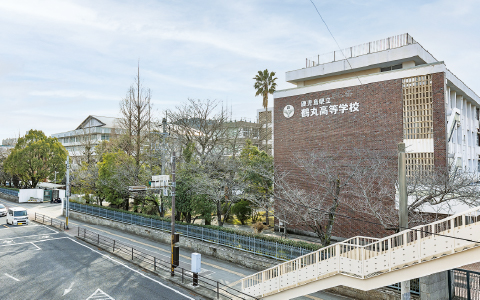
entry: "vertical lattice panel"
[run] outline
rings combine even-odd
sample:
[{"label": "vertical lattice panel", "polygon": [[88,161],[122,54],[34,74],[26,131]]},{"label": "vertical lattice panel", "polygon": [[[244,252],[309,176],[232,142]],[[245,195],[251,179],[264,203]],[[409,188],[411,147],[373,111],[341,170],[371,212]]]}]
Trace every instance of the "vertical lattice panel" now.
[{"label": "vertical lattice panel", "polygon": [[431,152],[427,153],[406,153],[406,165],[407,169],[406,174],[408,176],[428,176],[433,172],[434,168],[434,153]]},{"label": "vertical lattice panel", "polygon": [[423,76],[419,76],[402,79],[403,93],[403,119],[404,139],[426,139],[433,138],[433,119],[432,96],[432,82],[431,75],[427,75]]}]

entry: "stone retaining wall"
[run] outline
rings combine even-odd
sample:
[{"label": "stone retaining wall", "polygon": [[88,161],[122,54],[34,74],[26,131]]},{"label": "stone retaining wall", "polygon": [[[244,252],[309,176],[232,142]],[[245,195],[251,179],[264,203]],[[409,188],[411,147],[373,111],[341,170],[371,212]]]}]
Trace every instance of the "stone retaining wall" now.
[{"label": "stone retaining wall", "polygon": [[[240,265],[259,271],[272,267],[282,262],[277,260],[261,256],[251,253],[220,245],[182,236],[180,236],[180,242],[176,244],[182,249],[186,249]],[[170,233],[147,227],[131,224],[124,223],[86,214],[73,211],[70,211],[70,218],[82,221],[87,223],[106,226],[127,232],[167,244],[171,243],[171,237]]]},{"label": "stone retaining wall", "polygon": [[19,201],[19,200],[18,196],[14,196],[0,192],[0,198],[10,201],[12,201],[18,203]]}]

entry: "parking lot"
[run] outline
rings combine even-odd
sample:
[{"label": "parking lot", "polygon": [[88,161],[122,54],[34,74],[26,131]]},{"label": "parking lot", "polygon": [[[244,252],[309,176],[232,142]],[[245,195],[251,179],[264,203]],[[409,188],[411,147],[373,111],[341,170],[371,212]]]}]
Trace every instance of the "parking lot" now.
[{"label": "parking lot", "polygon": [[26,226],[13,226],[5,224],[5,217],[0,217],[0,299],[147,299],[202,299],[193,295],[189,291],[173,285],[116,258],[111,257],[96,249],[63,233],[43,225],[39,225],[33,222]]}]

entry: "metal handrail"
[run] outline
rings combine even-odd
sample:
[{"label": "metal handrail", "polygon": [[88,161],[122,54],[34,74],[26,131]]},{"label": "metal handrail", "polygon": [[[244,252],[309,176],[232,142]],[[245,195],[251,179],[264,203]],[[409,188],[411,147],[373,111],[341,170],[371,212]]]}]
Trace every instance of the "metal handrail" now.
[{"label": "metal handrail", "polygon": [[34,217],[34,221],[47,225],[58,228],[62,230],[65,230],[66,228],[65,222],[50,217],[39,213],[35,212]]},{"label": "metal handrail", "polygon": [[[272,279],[282,277],[298,270],[303,269],[301,278],[296,277],[289,284],[294,286],[323,277],[328,277],[337,274],[342,274],[362,279],[373,277],[396,269],[405,267],[428,260],[462,251],[466,248],[480,246],[480,242],[471,240],[461,234],[466,235],[465,230],[474,225],[480,225],[480,206],[426,225],[420,225],[386,237],[364,245],[359,245],[340,242],[276,266],[246,277],[242,281],[242,290],[258,295],[268,293],[282,291],[282,287],[273,288]],[[410,253],[417,253],[410,258],[403,259],[403,253]],[[262,283],[270,281],[270,285],[268,288]],[[344,265],[340,264],[341,260],[349,261]],[[371,262],[378,259],[377,264]],[[350,241],[360,237],[353,237]],[[401,249],[407,252],[397,251]],[[422,243],[425,249],[421,248]],[[267,290],[271,288],[275,290]]]},{"label": "metal handrail", "polygon": [[[120,242],[116,240],[99,234],[84,228],[78,227],[77,232],[77,237],[85,241],[121,257],[133,261],[140,261],[142,267],[146,266],[155,272],[160,269],[170,274],[170,262],[157,257],[134,248],[133,246]],[[207,289],[216,293],[217,299],[221,296],[231,299],[257,299],[257,298],[219,282],[201,275],[198,275],[198,280],[199,286]],[[181,272],[182,282],[183,284],[185,282],[185,278],[193,280],[194,277],[192,272],[181,267],[177,266],[176,269],[175,276]],[[123,256],[119,254],[123,252]]]},{"label": "metal handrail", "polygon": [[403,34],[397,35],[383,39],[346,48],[319,55],[306,59],[306,68],[310,67],[319,66],[317,65],[333,62],[347,59],[364,55],[397,48],[412,44],[417,44],[417,42],[407,33]]}]

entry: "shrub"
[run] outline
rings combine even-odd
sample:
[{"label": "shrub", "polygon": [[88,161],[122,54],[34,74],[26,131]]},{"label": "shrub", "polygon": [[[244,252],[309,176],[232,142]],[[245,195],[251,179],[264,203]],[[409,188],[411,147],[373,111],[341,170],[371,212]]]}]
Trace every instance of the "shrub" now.
[{"label": "shrub", "polygon": [[251,217],[252,211],[251,207],[249,202],[245,200],[241,200],[233,206],[231,210],[232,214],[234,214],[241,223],[243,225],[245,225],[245,222]]},{"label": "shrub", "polygon": [[259,233],[258,234],[262,232],[262,231],[268,227],[269,226],[264,225],[263,223],[259,221],[260,222],[255,223],[252,227],[254,229],[255,233]]}]

